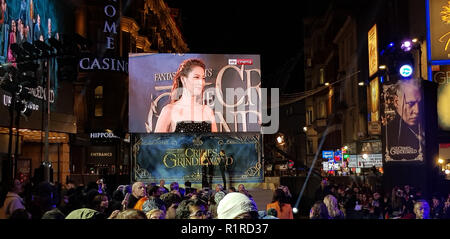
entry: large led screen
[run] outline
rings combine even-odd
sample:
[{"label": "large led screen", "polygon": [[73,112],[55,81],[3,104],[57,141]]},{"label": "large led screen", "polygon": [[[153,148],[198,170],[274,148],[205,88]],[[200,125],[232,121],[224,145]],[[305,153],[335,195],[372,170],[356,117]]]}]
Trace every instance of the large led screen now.
[{"label": "large led screen", "polygon": [[413,161],[423,161],[423,156],[425,148],[425,130],[423,120],[423,92],[419,80],[399,80],[393,84],[384,84],[381,98],[383,111],[382,120],[382,128],[384,147],[384,157],[387,162],[402,161],[406,162]]},{"label": "large led screen", "polygon": [[191,54],[129,54],[129,131],[135,133],[165,133],[182,132],[186,133],[227,132],[260,132],[261,114],[261,78],[260,55]]}]

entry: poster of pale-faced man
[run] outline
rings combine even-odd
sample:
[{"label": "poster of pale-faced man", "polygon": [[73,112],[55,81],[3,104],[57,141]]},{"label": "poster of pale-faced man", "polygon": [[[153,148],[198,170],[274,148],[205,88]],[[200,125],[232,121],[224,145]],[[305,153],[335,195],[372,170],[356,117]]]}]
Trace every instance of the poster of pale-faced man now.
[{"label": "poster of pale-faced man", "polygon": [[191,53],[185,54],[157,53],[159,54],[129,54],[129,131],[135,133],[194,133],[259,132],[261,128],[261,78],[260,55],[195,54]]},{"label": "poster of pale-faced man", "polygon": [[423,120],[423,92],[419,80],[409,79],[411,80],[399,80],[393,84],[384,84],[382,93],[383,107],[382,128],[385,148],[384,153],[386,162],[402,161],[406,162],[415,161],[423,161],[423,154],[425,147],[425,132]]}]

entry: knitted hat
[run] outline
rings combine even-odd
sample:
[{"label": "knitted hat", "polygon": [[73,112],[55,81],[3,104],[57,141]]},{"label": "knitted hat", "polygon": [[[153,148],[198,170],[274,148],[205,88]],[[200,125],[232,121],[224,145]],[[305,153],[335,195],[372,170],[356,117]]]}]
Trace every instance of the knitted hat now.
[{"label": "knitted hat", "polygon": [[226,195],[219,203],[217,209],[218,219],[233,219],[241,214],[254,211],[257,212],[256,204],[245,195],[241,193],[231,192]]}]

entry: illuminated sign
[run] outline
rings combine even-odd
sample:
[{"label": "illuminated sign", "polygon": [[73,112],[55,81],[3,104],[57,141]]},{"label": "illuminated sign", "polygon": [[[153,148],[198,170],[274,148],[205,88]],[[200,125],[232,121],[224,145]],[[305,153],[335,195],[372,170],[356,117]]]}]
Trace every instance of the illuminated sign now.
[{"label": "illuminated sign", "polygon": [[322,158],[329,159],[334,157],[334,152],[332,151],[322,151]]},{"label": "illuminated sign", "polygon": [[401,65],[399,72],[402,77],[409,77],[411,76],[413,72],[413,68],[409,65],[403,65],[402,67]]},{"label": "illuminated sign", "polygon": [[377,32],[377,28],[376,24],[369,30],[368,35],[368,41],[369,61],[369,77],[370,77],[378,71],[378,51]]}]

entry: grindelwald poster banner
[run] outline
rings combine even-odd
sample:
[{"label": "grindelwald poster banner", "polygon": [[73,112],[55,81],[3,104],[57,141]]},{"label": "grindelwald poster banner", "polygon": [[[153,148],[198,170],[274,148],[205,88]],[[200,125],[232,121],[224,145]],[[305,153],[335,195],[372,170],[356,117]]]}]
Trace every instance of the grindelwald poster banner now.
[{"label": "grindelwald poster banner", "polygon": [[209,183],[222,183],[225,176],[227,185],[238,183],[263,182],[263,171],[260,152],[261,152],[260,135],[253,133],[225,134],[174,134],[137,134],[135,143],[133,145],[134,177],[134,181],[157,182],[160,180],[183,182],[188,181],[195,183],[205,182],[205,179]]},{"label": "grindelwald poster banner", "polygon": [[382,101],[382,127],[384,150],[384,159],[388,162],[400,162],[423,161],[425,149],[425,131],[423,117],[423,93],[420,80],[407,79],[405,80],[399,80],[392,84],[384,84],[381,97]]},{"label": "grindelwald poster banner", "polygon": [[[205,131],[210,132],[260,132],[261,112],[261,78],[260,55],[195,54],[179,54],[162,53],[158,54],[129,54],[129,130],[133,133],[160,133],[187,132],[176,128],[178,123],[183,121],[194,122],[207,122],[212,125]],[[199,132],[194,130],[190,132]]]}]

